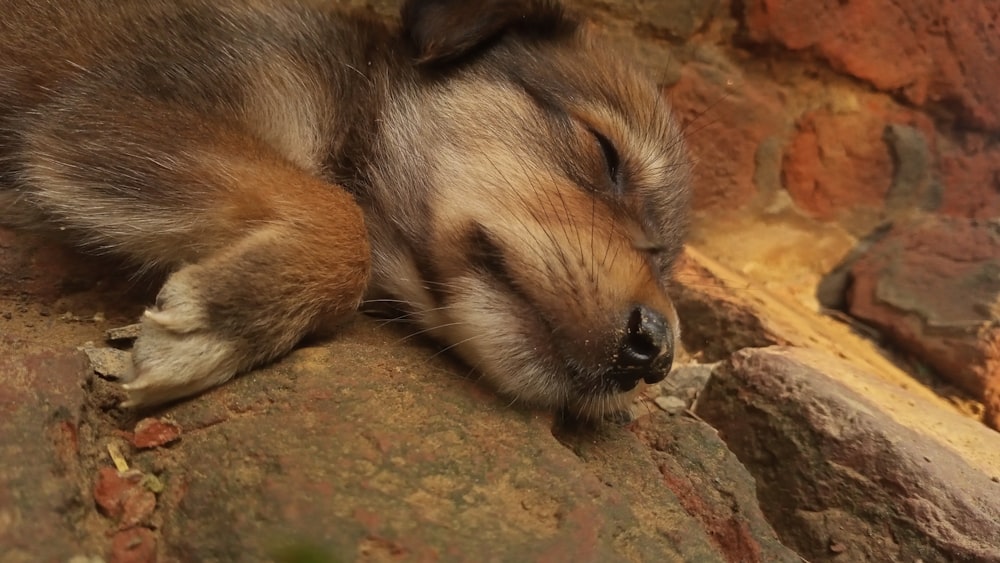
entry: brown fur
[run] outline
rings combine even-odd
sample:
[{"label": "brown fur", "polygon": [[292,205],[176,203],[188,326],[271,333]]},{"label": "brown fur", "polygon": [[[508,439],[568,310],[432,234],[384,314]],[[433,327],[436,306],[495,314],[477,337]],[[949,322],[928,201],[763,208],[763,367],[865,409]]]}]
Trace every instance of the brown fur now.
[{"label": "brown fur", "polygon": [[130,405],[156,404],[204,390],[287,352],[311,330],[356,308],[361,299],[386,297],[513,398],[593,415],[619,408],[638,380],[659,381],[668,370],[678,323],[665,288],[686,227],[688,160],[660,92],[557,4],[541,0],[487,1],[473,10],[459,0],[411,0],[402,7],[402,24],[387,24],[313,0],[159,0],[137,4],[124,0],[0,0],[0,128],[0,221],[25,227],[56,227],[81,246],[124,254],[141,266],[173,271],[144,321],[134,352],[135,379],[126,385]]}]

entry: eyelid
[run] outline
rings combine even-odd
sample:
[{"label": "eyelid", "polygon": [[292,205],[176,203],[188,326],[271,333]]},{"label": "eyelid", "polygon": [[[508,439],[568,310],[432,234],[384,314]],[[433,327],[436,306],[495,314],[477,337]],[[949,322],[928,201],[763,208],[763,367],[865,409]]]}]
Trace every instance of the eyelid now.
[{"label": "eyelid", "polygon": [[622,187],[622,174],[621,157],[619,152],[614,144],[608,137],[592,127],[588,127],[589,132],[593,135],[602,151],[607,167],[608,176],[616,188],[620,191]]}]

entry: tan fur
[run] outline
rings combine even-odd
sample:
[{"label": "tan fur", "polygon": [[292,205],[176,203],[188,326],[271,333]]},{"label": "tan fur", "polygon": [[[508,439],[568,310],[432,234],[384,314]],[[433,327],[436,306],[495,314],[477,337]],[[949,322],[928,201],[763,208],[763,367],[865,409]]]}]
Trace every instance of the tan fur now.
[{"label": "tan fur", "polygon": [[320,325],[354,310],[362,298],[389,298],[412,321],[461,356],[504,394],[526,402],[597,416],[623,407],[636,383],[663,379],[671,360],[679,323],[666,291],[671,265],[681,246],[687,218],[688,160],[660,91],[555,3],[543,0],[487,1],[473,9],[458,0],[408,0],[402,10],[402,24],[386,24],[307,0],[155,0],[138,9],[128,0],[84,0],[71,5],[52,0],[0,0],[6,42],[0,46],[0,221],[25,227],[55,227],[84,247],[123,254],[142,267],[172,271],[155,304],[143,316],[126,405],[151,405],[194,394],[282,355]]}]

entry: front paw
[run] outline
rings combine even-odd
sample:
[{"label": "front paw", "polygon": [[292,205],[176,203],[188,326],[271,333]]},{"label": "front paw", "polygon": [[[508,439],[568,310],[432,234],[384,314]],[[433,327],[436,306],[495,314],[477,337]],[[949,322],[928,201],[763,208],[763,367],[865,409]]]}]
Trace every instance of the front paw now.
[{"label": "front paw", "polygon": [[123,407],[150,406],[193,395],[227,381],[239,371],[241,355],[239,351],[238,341],[212,329],[197,284],[192,284],[182,271],[172,277],[164,287],[157,299],[157,306],[146,311],[141,322],[141,332],[132,350],[133,370],[130,381],[122,386],[127,394],[127,400],[122,403]]}]

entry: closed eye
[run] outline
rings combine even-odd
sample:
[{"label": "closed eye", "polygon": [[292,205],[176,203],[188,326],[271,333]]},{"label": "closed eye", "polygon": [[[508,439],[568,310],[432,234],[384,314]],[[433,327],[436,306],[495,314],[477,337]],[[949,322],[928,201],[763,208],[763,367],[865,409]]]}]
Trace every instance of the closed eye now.
[{"label": "closed eye", "polygon": [[654,256],[657,256],[663,253],[667,250],[666,245],[648,241],[645,241],[634,244],[636,249]]},{"label": "closed eye", "polygon": [[593,129],[589,130],[594,137],[603,155],[606,167],[607,175],[618,194],[623,193],[624,189],[622,183],[621,159],[618,151],[612,142],[604,135]]}]

